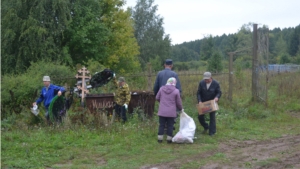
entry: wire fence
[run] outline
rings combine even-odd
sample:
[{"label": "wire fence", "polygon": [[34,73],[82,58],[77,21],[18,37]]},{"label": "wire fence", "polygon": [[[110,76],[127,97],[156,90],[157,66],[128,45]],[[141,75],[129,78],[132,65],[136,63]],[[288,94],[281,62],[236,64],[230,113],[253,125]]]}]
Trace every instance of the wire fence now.
[{"label": "wire fence", "polygon": [[[121,74],[116,76],[119,77],[121,76],[126,78],[126,83],[128,84],[131,91],[143,91],[152,92],[156,78],[158,72],[142,72],[140,73],[123,75]],[[200,71],[178,71],[177,73],[181,84],[182,90],[182,97],[189,96],[196,96],[197,91],[199,83],[202,80],[204,72]],[[228,87],[229,86],[228,79],[228,73],[220,73],[212,74],[212,77],[220,83],[223,94],[227,95]],[[74,74],[74,77],[51,77],[53,84],[57,80],[66,81],[66,83],[60,85],[64,85],[68,90],[73,90],[72,88],[76,87],[78,78],[77,80]],[[89,93],[97,94],[106,93],[113,93],[115,90],[112,80],[110,82],[103,86],[96,89],[90,89]],[[88,80],[87,83],[88,86]]]}]

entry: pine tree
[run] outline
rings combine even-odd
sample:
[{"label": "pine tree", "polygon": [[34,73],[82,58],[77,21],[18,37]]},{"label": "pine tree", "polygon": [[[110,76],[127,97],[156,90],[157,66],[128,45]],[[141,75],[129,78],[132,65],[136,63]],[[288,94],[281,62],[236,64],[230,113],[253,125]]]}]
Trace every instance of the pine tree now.
[{"label": "pine tree", "polygon": [[208,71],[215,73],[218,73],[222,71],[223,69],[222,61],[222,57],[220,53],[218,52],[214,52],[212,56],[209,60],[208,67]]},{"label": "pine tree", "polygon": [[290,55],[292,56],[296,56],[297,53],[299,49],[300,41],[300,25],[298,25],[293,32],[293,34],[291,36],[289,43],[289,48],[288,50]]}]

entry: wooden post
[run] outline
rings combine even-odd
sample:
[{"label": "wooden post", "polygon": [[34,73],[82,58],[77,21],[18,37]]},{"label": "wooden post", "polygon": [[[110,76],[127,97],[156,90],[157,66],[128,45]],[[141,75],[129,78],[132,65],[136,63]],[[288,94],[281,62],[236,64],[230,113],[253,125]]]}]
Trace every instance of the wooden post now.
[{"label": "wooden post", "polygon": [[148,84],[148,91],[152,91],[152,83],[153,85],[152,80],[152,76],[151,78],[152,74],[152,67],[151,63],[148,63],[148,80],[147,78]]},{"label": "wooden post", "polygon": [[88,89],[86,89],[86,79],[91,79],[91,75],[88,76],[88,75],[90,72],[84,67],[79,70],[78,71],[78,75],[77,73],[75,77],[78,78],[76,79],[81,78],[82,80],[81,86],[80,87],[77,83],[77,88],[81,90],[81,106],[84,107],[84,103],[85,93],[89,93]]},{"label": "wooden post", "polygon": [[229,88],[228,95],[228,99],[231,103],[232,99],[232,95],[233,81],[233,55],[234,53],[232,52],[230,52],[228,53],[230,57],[229,58]]},{"label": "wooden post", "polygon": [[267,108],[268,106],[268,85],[269,73],[269,69],[268,71],[269,64],[268,59],[269,61],[269,54],[268,56],[269,52],[269,29],[267,29],[267,35],[266,39],[267,37],[267,43],[266,41],[267,45],[266,43],[267,48],[266,57],[267,61],[266,66],[267,75],[266,76],[266,100],[265,104]]},{"label": "wooden post", "polygon": [[257,72],[258,71],[257,65],[258,57],[257,59],[258,54],[257,56],[257,51],[258,45],[257,47],[258,41],[257,43],[258,38],[257,29],[257,24],[253,24],[253,49],[252,53],[253,51],[252,66],[252,101],[257,101],[257,79],[258,81]]}]

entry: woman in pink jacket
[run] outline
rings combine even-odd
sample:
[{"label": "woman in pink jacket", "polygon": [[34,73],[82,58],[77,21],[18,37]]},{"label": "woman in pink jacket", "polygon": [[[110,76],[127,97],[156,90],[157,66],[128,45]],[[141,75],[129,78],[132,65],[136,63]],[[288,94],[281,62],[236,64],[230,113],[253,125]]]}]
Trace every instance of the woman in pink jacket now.
[{"label": "woman in pink jacket", "polygon": [[169,78],[166,85],[161,87],[158,92],[156,96],[156,100],[160,103],[159,106],[158,113],[159,119],[158,138],[158,142],[162,144],[163,138],[165,125],[167,125],[167,141],[168,143],[172,143],[173,132],[174,118],[177,116],[176,109],[181,110],[182,110],[182,101],[181,99],[179,90],[175,88],[176,84],[176,80],[174,77],[170,77],[172,78]]}]

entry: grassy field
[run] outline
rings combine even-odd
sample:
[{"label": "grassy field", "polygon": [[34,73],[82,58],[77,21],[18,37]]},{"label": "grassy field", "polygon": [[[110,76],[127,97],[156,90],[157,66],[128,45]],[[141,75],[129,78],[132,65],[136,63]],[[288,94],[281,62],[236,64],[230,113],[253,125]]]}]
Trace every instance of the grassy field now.
[{"label": "grassy field", "polygon": [[[1,168],[81,168],[122,168],[126,169],[160,167],[156,168],[200,168],[204,166],[215,166],[213,164],[234,165],[233,154],[228,153],[230,146],[221,147],[232,142],[243,143],[247,141],[264,142],[285,137],[297,137],[300,132],[300,86],[300,73],[287,73],[271,76],[269,80],[268,108],[261,103],[251,103],[251,85],[250,76],[245,72],[241,76],[235,77],[233,99],[231,104],[226,98],[228,86],[227,75],[218,76],[214,77],[220,81],[223,92],[219,105],[220,109],[217,114],[217,134],[213,137],[201,134],[202,130],[197,118],[196,101],[196,93],[198,82],[201,77],[194,76],[190,77],[186,76],[180,77],[183,88],[183,104],[186,113],[193,117],[197,127],[193,144],[167,144],[165,140],[162,144],[157,144],[157,137],[158,119],[156,115],[151,119],[140,119],[136,113],[125,125],[117,122],[110,125],[104,125],[96,124],[91,115],[89,123],[82,124],[74,123],[68,118],[61,126],[28,125],[28,119],[32,115],[28,112],[17,116],[13,115],[1,122]],[[271,166],[282,161],[281,156],[275,156],[265,159],[244,160],[237,168],[252,168],[256,166]],[[233,150],[240,151],[250,151],[237,146]],[[300,144],[295,144],[294,149],[300,152]],[[180,124],[176,122],[176,129],[173,134],[177,133]],[[71,113],[76,113],[74,108]],[[291,164],[291,168],[296,166]]]}]

